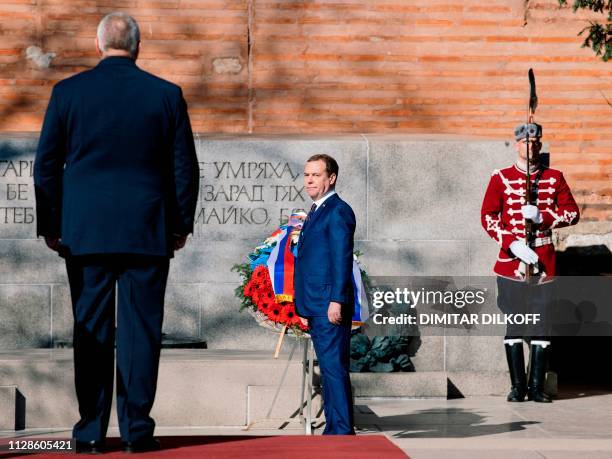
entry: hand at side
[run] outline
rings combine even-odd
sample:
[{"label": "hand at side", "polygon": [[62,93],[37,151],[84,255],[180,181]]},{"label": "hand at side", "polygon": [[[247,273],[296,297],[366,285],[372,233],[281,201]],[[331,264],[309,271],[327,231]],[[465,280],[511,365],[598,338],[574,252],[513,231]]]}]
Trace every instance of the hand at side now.
[{"label": "hand at side", "polygon": [[51,249],[57,252],[59,251],[59,246],[60,248],[61,241],[59,238],[49,237],[45,237],[45,241],[47,246]]},{"label": "hand at side", "polygon": [[328,309],[328,320],[333,324],[338,325],[340,324],[342,320],[341,309],[341,304],[336,302],[330,302]]},{"label": "hand at side", "polygon": [[187,238],[187,235],[174,235],[174,250],[177,251],[181,249],[185,246]]}]

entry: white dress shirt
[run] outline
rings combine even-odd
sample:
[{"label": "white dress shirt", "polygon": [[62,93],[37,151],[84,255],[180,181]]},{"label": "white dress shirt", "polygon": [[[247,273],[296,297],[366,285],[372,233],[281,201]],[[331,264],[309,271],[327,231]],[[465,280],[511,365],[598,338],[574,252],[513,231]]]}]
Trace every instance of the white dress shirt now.
[{"label": "white dress shirt", "polygon": [[332,189],[328,191],[323,197],[313,203],[316,205],[315,211],[319,209],[322,204],[330,197],[336,193],[335,189]]}]

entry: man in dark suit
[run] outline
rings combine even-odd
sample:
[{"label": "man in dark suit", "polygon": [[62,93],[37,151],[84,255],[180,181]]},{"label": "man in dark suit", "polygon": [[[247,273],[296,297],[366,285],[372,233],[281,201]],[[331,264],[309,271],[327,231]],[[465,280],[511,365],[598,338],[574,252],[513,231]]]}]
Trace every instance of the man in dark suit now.
[{"label": "man in dark suit", "polygon": [[[96,67],[59,82],[54,86],[44,121],[36,157],[34,175],[36,193],[38,236],[44,236],[48,246],[66,258],[74,315],[74,343],[75,383],[81,418],[72,431],[79,451],[95,453],[104,446],[112,400],[115,341],[117,350],[117,407],[121,436],[127,453],[160,448],[153,436],[155,423],[149,415],[156,391],[165,291],[170,259],[175,251],[183,247],[192,230],[198,190],[198,163],[186,105],[179,87],[143,71],[136,66],[140,40],[138,26],[132,17],[122,13],[111,13],[100,22],[95,46],[102,58]],[[115,330],[115,288],[117,284],[117,326]]]},{"label": "man in dark suit", "polygon": [[336,194],[335,187],[339,169],[336,161],[328,155],[313,155],[306,163],[304,173],[305,189],[314,202],[301,231],[294,277],[296,310],[300,316],[308,320],[313,344],[317,355],[322,376],[324,408],[326,423],[323,435],[354,435],[352,393],[349,372],[350,336],[354,302],[353,280],[352,276],[355,217],[351,207]]}]

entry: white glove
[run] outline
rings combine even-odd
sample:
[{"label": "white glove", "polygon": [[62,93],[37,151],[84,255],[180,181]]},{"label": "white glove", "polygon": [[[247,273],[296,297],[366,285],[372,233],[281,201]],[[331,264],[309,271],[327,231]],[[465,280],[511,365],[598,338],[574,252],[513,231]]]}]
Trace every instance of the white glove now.
[{"label": "white glove", "polygon": [[535,251],[528,247],[525,243],[519,241],[515,241],[510,244],[510,249],[514,255],[520,259],[527,264],[536,264],[538,261],[538,256]]},{"label": "white glove", "polygon": [[535,223],[539,224],[543,222],[542,216],[538,207],[533,205],[522,205],[521,210],[523,218],[530,220]]}]

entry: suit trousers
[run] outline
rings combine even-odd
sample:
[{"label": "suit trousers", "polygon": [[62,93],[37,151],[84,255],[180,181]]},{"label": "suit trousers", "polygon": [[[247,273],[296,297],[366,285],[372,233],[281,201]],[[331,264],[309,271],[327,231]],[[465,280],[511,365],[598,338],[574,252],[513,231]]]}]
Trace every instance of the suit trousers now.
[{"label": "suit trousers", "polygon": [[497,281],[498,292],[497,303],[500,310],[506,314],[539,314],[540,319],[537,324],[507,324],[505,339],[529,338],[549,341],[551,330],[551,305],[554,300],[555,291],[554,283],[534,284],[516,281],[498,276]]},{"label": "suit trousers", "polygon": [[331,324],[326,316],[324,317],[309,317],[310,333],[315,351],[317,356],[322,377],[322,391],[326,424],[323,435],[354,435],[352,392],[349,371],[351,322],[338,325]]},{"label": "suit trousers", "polygon": [[[73,428],[73,437],[79,441],[103,441],[106,435],[112,403],[116,345],[116,363],[117,409],[122,440],[133,442],[153,435],[155,423],[149,414],[153,404],[156,390],[160,353],[165,291],[169,267],[169,258],[163,257],[123,254],[119,255],[106,255],[68,256],[66,261],[71,293],[74,319],[74,355],[75,383],[80,415],[80,419]],[[115,321],[115,296],[117,288],[117,316]]]}]

